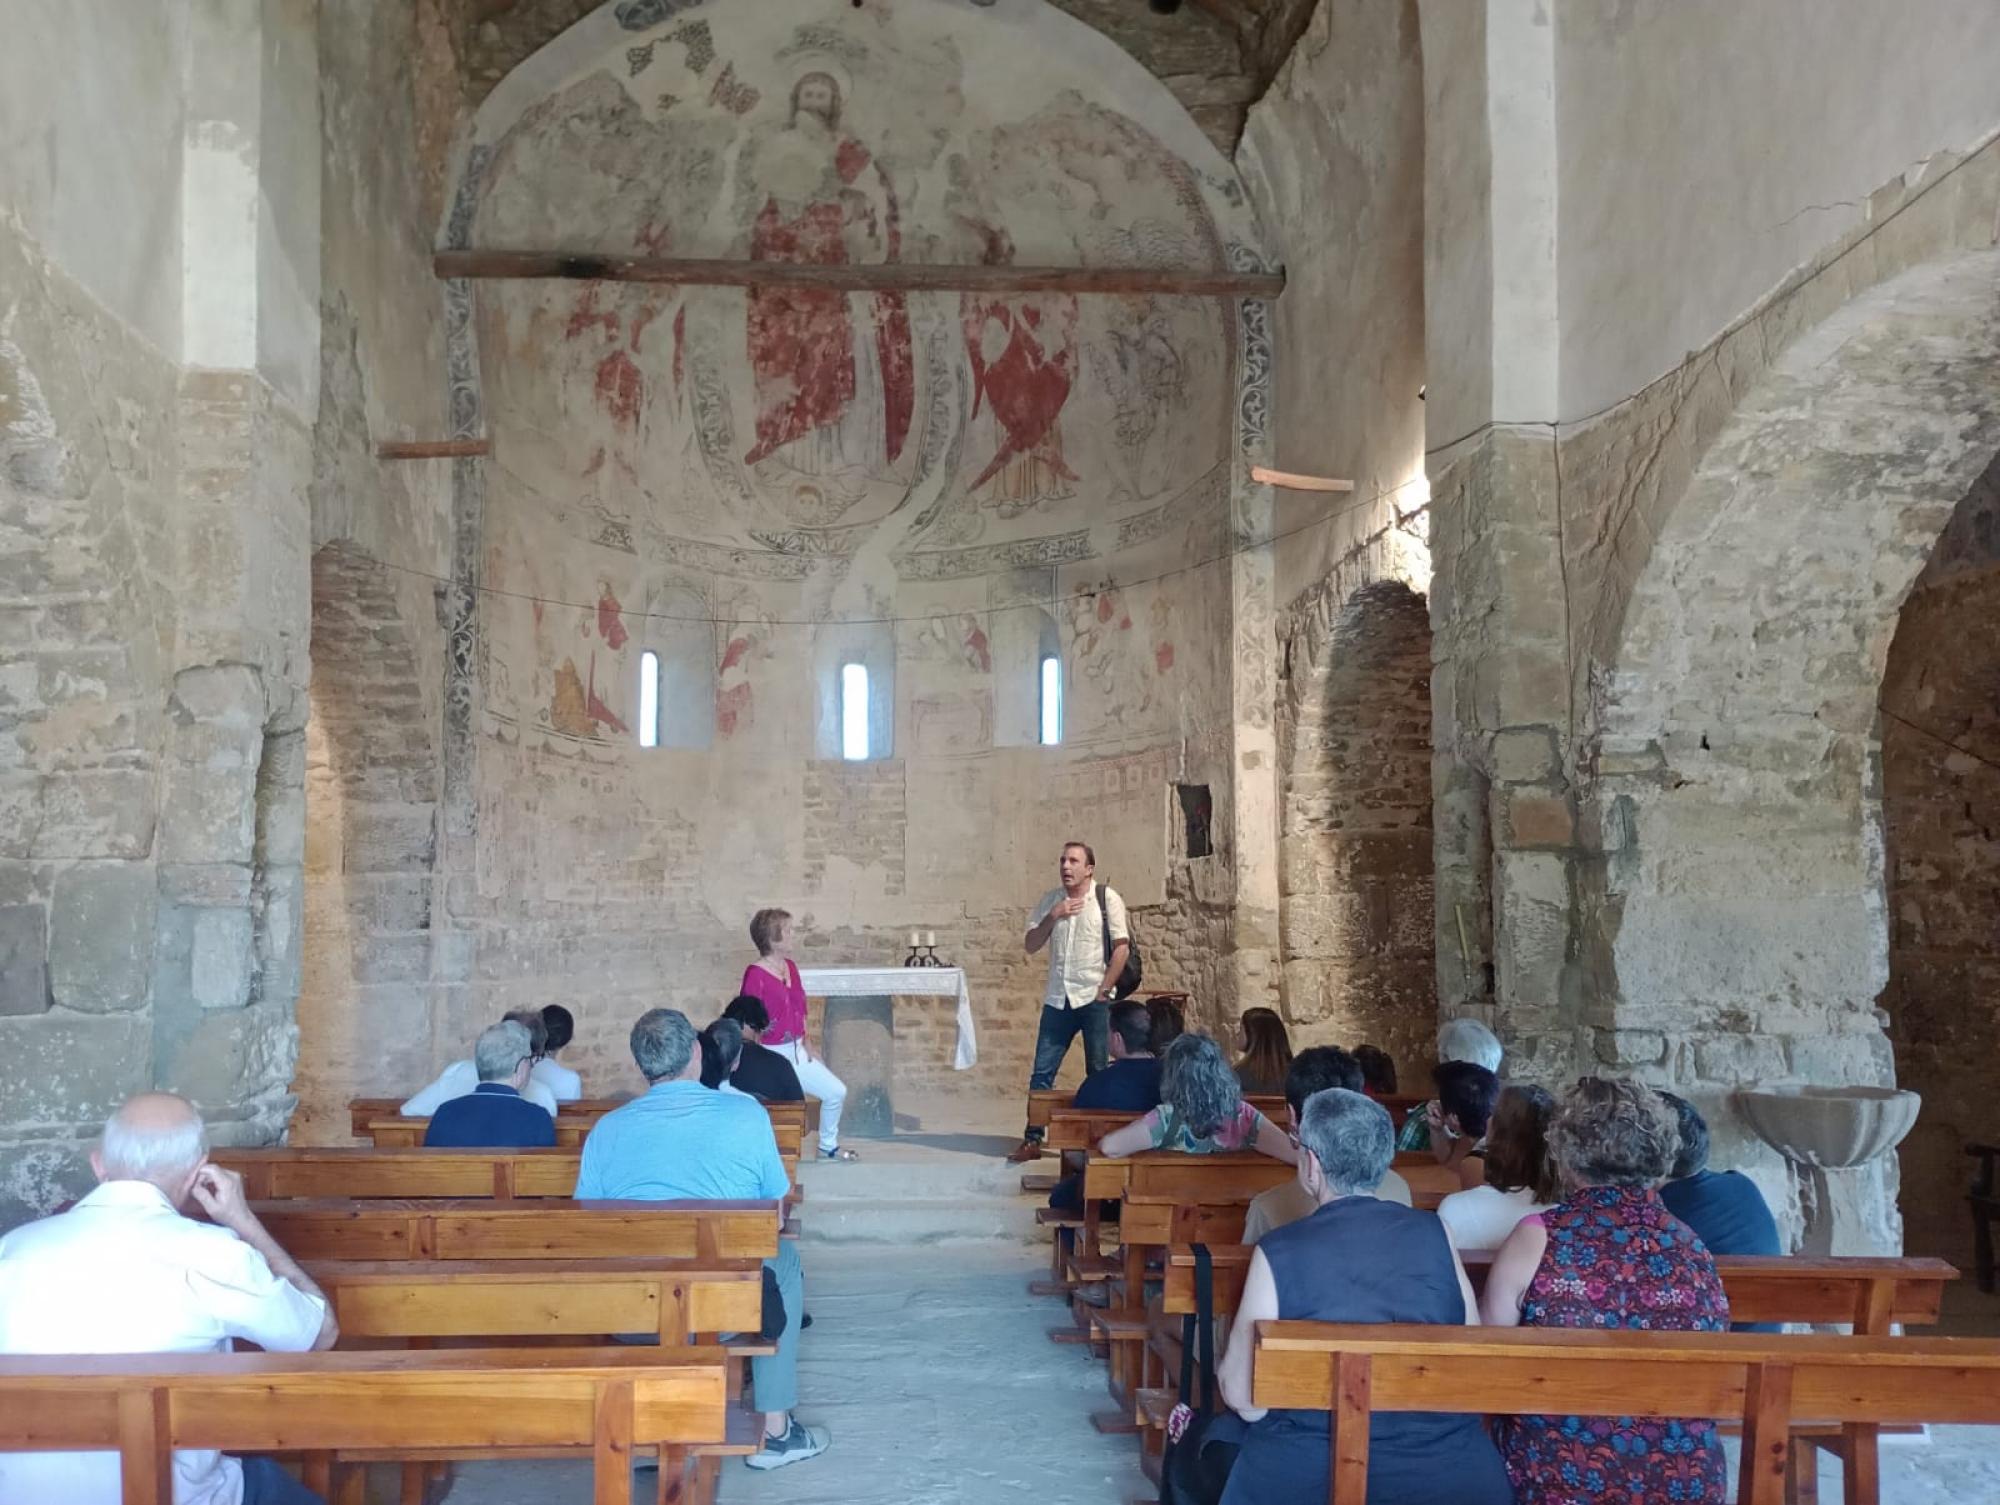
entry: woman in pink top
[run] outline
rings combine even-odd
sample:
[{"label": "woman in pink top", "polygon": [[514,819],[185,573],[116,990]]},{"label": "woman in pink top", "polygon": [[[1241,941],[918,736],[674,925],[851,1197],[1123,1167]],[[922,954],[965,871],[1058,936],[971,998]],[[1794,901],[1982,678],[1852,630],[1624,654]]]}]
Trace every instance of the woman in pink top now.
[{"label": "woman in pink top", "polygon": [[820,1099],[820,1152],[824,1159],[852,1162],[860,1157],[839,1143],[839,1123],[847,1087],[811,1049],[807,1036],[807,1003],[799,971],[791,956],[791,915],[782,909],[766,908],[754,914],[749,930],[760,957],[746,968],[739,991],[763,1002],[771,1018],[761,1043],[792,1062],[804,1092]]}]

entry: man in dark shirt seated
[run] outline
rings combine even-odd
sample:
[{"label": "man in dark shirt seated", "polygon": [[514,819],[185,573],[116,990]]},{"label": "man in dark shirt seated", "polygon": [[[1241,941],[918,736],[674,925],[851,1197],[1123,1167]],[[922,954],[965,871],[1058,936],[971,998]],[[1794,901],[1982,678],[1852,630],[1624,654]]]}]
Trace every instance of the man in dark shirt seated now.
[{"label": "man in dark shirt seated", "polygon": [[[1714,1172],[1707,1169],[1710,1152],[1710,1132],[1703,1116],[1687,1100],[1663,1091],[1660,1095],[1673,1107],[1679,1119],[1680,1151],[1659,1196],[1670,1212],[1694,1231],[1712,1255],[1779,1255],[1783,1254],[1774,1217],[1754,1181],[1739,1171]],[[1777,1332],[1783,1329],[1774,1324],[1732,1324],[1734,1331]]]},{"label": "man in dark shirt seated", "polygon": [[768,1010],[760,999],[747,995],[738,995],[724,1010],[723,1017],[737,1022],[743,1030],[742,1054],[729,1080],[740,1091],[774,1102],[800,1102],[805,1098],[793,1064],[779,1053],[761,1044],[762,1035],[770,1025]]},{"label": "man in dark shirt seated", "polygon": [[[1153,1020],[1147,1006],[1127,999],[1114,1006],[1109,1017],[1110,1062],[1103,1069],[1088,1076],[1072,1097],[1073,1108],[1097,1111],[1129,1111],[1136,1119],[1159,1105],[1160,1063],[1149,1047]],[[1050,1193],[1049,1206],[1072,1211],[1081,1210],[1080,1172],[1062,1177]]]},{"label": "man in dark shirt seated", "polygon": [[521,1095],[533,1066],[532,1043],[526,1026],[509,1018],[484,1030],[476,1043],[473,1060],[480,1082],[471,1094],[446,1101],[432,1115],[423,1141],[426,1147],[471,1148],[524,1148],[551,1147],[556,1143],[554,1121],[546,1110]]}]

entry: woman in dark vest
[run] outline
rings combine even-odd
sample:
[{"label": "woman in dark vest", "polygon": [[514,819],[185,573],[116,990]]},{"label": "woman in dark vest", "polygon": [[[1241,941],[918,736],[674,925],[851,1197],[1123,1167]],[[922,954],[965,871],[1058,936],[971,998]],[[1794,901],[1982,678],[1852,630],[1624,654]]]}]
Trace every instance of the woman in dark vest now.
[{"label": "woman in dark vest", "polygon": [[[1249,1424],[1221,1505],[1322,1505],[1329,1492],[1329,1414],[1324,1411],[1265,1411],[1250,1404],[1254,1324],[1260,1320],[1473,1325],[1479,1321],[1476,1302],[1456,1252],[1436,1215],[1373,1198],[1394,1154],[1394,1130],[1387,1110],[1359,1093],[1330,1088],[1308,1098],[1298,1130],[1300,1183],[1319,1205],[1308,1218],[1268,1232],[1255,1248],[1218,1379],[1222,1399]],[[1431,1413],[1381,1413],[1371,1419],[1367,1505],[1510,1505],[1512,1495],[1500,1458],[1479,1417]]]}]

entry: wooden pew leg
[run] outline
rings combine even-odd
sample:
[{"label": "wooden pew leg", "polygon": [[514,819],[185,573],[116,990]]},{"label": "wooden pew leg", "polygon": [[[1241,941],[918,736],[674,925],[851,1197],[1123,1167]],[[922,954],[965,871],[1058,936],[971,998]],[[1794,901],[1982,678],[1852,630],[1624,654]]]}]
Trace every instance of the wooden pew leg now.
[{"label": "wooden pew leg", "polygon": [[1843,1505],[1877,1505],[1880,1493],[1878,1429],[1874,1424],[1849,1423],[1842,1428],[1843,1476]]},{"label": "wooden pew leg", "polygon": [[1372,1400],[1372,1359],[1366,1354],[1340,1353],[1333,1358],[1333,1405],[1330,1418],[1330,1460],[1329,1505],[1366,1505],[1370,1441],[1370,1415]]},{"label": "wooden pew leg", "polygon": [[605,1382],[597,1395],[593,1455],[593,1505],[631,1505],[631,1456],[635,1398],[635,1386],[630,1379]]},{"label": "wooden pew leg", "polygon": [[332,1499],[333,1461],[331,1453],[317,1452],[306,1455],[302,1461],[301,1477],[304,1487],[326,1500]]},{"label": "wooden pew leg", "polygon": [[364,1465],[352,1463],[336,1463],[334,1470],[334,1480],[333,1493],[328,1497],[333,1505],[366,1505],[367,1487],[367,1471]]},{"label": "wooden pew leg", "polygon": [[1791,1447],[1792,1368],[1788,1363],[1759,1363],[1751,1366],[1745,1390],[1744,1414],[1738,1485],[1738,1505],[1780,1505],[1786,1489],[1786,1469]]},{"label": "wooden pew leg", "polygon": [[1818,1476],[1819,1446],[1813,1438],[1795,1437],[1791,1440],[1789,1465],[1784,1499],[1785,1505],[1818,1505]]},{"label": "wooden pew leg", "polygon": [[427,1486],[430,1472],[427,1464],[421,1461],[409,1461],[400,1466],[400,1505],[427,1505]]}]

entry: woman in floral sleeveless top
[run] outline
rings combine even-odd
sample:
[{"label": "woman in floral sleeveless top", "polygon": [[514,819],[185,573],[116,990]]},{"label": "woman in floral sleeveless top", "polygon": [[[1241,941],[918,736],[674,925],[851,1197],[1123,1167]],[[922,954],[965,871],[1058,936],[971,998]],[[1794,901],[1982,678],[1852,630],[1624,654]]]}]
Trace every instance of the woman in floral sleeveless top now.
[{"label": "woman in floral sleeveless top", "polygon": [[[1676,1117],[1659,1096],[1638,1083],[1585,1078],[1566,1094],[1549,1139],[1570,1191],[1551,1211],[1522,1220],[1497,1254],[1481,1302],[1487,1325],[1720,1332],[1729,1326],[1728,1304],[1712,1257],[1693,1232],[1669,1213],[1656,1195],[1679,1147]],[[1728,1499],[1723,1456],[1713,1420],[1648,1417],[1523,1416],[1497,1419],[1495,1433],[1520,1505],[1723,1505]]]}]

